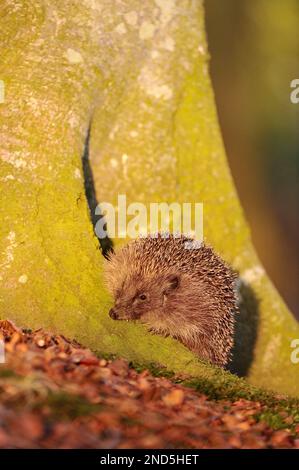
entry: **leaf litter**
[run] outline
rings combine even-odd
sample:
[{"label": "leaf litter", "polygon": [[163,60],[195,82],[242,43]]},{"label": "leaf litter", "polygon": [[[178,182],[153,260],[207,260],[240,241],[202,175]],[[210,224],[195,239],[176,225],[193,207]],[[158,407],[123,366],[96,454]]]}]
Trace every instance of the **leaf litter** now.
[{"label": "leaf litter", "polygon": [[20,329],[7,319],[0,322],[0,337],[5,343],[5,363],[0,365],[0,448],[96,448],[100,449],[151,448],[210,448],[299,448],[299,411],[293,409],[282,411],[264,403],[241,398],[235,401],[221,400],[216,401],[203,394],[163,377],[154,377],[149,370],[137,371],[122,359],[109,360],[95,355],[89,350],[61,335],[53,335],[41,330],[33,331]]}]

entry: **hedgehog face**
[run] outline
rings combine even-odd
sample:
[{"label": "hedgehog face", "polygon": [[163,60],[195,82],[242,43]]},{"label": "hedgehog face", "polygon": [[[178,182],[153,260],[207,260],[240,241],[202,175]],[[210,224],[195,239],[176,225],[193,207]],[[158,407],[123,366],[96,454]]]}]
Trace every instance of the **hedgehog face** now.
[{"label": "hedgehog face", "polygon": [[125,280],[120,288],[115,291],[115,304],[109,313],[110,317],[116,320],[136,320],[148,315],[152,312],[161,311],[167,297],[177,289],[179,284],[179,277],[175,274],[168,274],[163,276],[161,275],[144,280],[141,276]]}]

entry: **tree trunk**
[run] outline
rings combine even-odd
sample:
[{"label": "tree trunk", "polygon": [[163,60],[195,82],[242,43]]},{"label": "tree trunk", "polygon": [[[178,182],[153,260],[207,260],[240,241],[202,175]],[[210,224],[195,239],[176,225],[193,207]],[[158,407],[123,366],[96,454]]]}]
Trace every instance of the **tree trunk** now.
[{"label": "tree trunk", "polygon": [[142,4],[136,0],[126,2],[87,0],[78,2],[46,0],[33,2],[25,1],[11,8],[6,0],[1,21],[2,45],[0,77],[5,83],[5,103],[1,104],[1,297],[0,318],[10,318],[25,327],[42,327],[73,337],[94,350],[118,355],[140,363],[158,362],[171,370],[204,379],[219,377],[227,384],[238,384],[235,378],[201,362],[176,341],[151,335],[141,325],[115,322],[107,316],[110,300],[102,284],[103,259],[93,232],[84,186],[82,155],[89,153],[97,200],[116,203],[118,194],[126,194],[128,202],[204,202],[204,236],[240,274],[242,302],[232,370],[247,375],[251,383],[295,395],[299,384],[296,365],[292,364],[290,342],[299,336],[299,328],[264,272],[252,246],[249,232],[235,191],[222,144],[208,70],[202,1],[153,0]]}]

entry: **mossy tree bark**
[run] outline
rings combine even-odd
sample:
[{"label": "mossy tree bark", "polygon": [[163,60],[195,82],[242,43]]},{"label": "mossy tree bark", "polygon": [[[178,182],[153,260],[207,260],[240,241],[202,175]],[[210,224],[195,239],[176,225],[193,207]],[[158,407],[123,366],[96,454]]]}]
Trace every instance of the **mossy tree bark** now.
[{"label": "mossy tree bark", "polygon": [[238,270],[243,281],[242,321],[237,329],[238,334],[234,365],[235,370],[245,370],[252,383],[292,394],[296,393],[299,384],[297,366],[290,362],[290,341],[299,337],[298,326],[268,279],[255,254],[228,168],[219,131],[208,70],[203,6],[201,1],[152,0],[142,5],[136,0],[126,2],[87,0],[80,2],[46,0],[33,2],[25,1],[13,8],[6,1],[1,21],[2,43],[2,59],[0,77],[5,83],[6,96],[1,108],[1,291],[0,316],[10,318],[21,325],[33,328],[42,327],[73,337],[92,349],[122,356],[140,363],[157,362],[174,371],[186,373],[203,379],[221,377],[221,381],[235,386],[238,382],[235,378],[201,362],[176,341],[149,335],[141,325],[114,322],[106,315],[110,300],[103,287],[102,278],[103,259],[93,232],[85,195],[82,160],[87,133],[90,127],[89,152],[97,196],[100,201],[116,202],[118,194],[126,194],[128,202],[139,201],[147,204],[158,201],[204,202],[205,238]]}]

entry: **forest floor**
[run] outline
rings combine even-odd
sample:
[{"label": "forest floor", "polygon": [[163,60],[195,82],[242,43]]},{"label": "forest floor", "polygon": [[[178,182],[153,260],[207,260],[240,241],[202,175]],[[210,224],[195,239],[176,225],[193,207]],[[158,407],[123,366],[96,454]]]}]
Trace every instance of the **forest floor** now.
[{"label": "forest floor", "polygon": [[135,370],[123,359],[110,360],[99,358],[76,343],[58,335],[54,336],[40,330],[33,332],[19,329],[9,321],[0,321],[0,336],[5,342],[5,363],[0,365],[0,448],[153,448],[299,448],[299,408],[293,400],[284,408],[279,407],[279,397],[272,403],[247,400],[243,398],[233,401],[212,399],[199,392],[161,376],[156,377],[148,370]]}]

